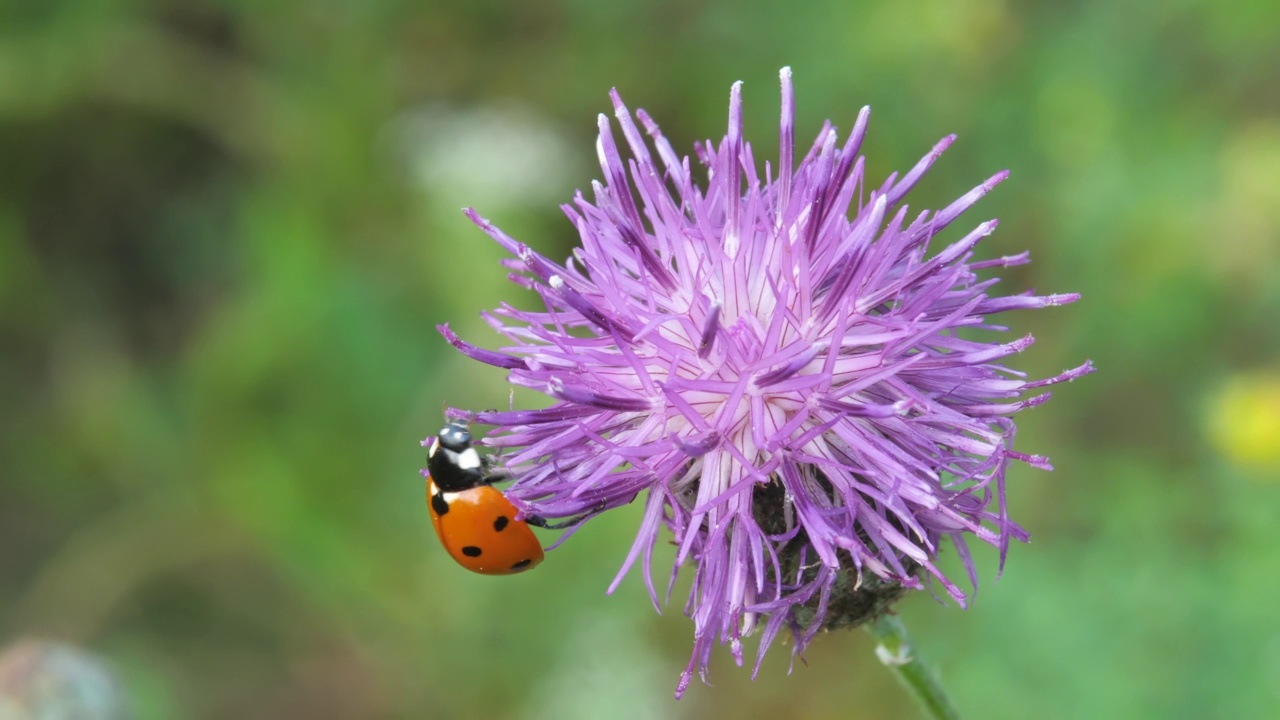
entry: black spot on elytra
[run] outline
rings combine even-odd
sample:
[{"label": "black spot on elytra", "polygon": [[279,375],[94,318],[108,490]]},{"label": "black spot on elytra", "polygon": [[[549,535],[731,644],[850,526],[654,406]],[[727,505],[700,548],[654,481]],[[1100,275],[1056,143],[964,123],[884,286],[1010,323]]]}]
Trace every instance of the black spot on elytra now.
[{"label": "black spot on elytra", "polygon": [[515,563],[511,566],[511,570],[521,570],[526,568],[532,563],[532,559],[525,559]]},{"label": "black spot on elytra", "polygon": [[494,522],[493,526],[495,531],[500,532],[504,530],[509,524],[509,519],[505,516],[499,516]]},{"label": "black spot on elytra", "polygon": [[464,546],[461,551],[465,555],[469,557],[479,557],[482,553],[482,548],[475,546]]},{"label": "black spot on elytra", "polygon": [[431,499],[431,505],[432,509],[438,516],[442,516],[448,513],[450,509],[449,504],[443,497],[443,493],[435,493]]}]

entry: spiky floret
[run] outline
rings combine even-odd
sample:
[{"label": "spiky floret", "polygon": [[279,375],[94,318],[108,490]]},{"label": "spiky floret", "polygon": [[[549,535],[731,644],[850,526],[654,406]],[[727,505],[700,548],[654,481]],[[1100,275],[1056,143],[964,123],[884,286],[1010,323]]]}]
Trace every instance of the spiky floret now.
[{"label": "spiky floret", "polygon": [[561,519],[623,505],[643,496],[644,520],[610,592],[638,560],[656,607],[650,564],[661,526],[671,529],[678,547],[675,569],[691,562],[694,574],[687,610],[695,622],[694,653],[676,691],[682,694],[696,666],[705,674],[714,642],[727,643],[741,664],[741,639],[764,621],[757,663],[782,628],[793,630],[798,650],[826,623],[838,577],[895,588],[920,588],[919,574],[930,576],[963,607],[967,594],[934,564],[942,537],[950,538],[974,585],[978,581],[967,543],[970,536],[998,547],[1002,565],[1010,541],[1028,537],[1007,515],[1004,478],[1010,459],[1049,469],[1046,459],[1013,451],[1014,413],[1049,399],[1032,391],[1089,373],[1090,363],[1035,382],[1001,364],[1033,343],[1031,336],[999,344],[973,340],[974,331],[1007,331],[987,318],[1001,312],[1073,303],[1077,294],[992,296],[996,279],[979,279],[978,270],[1028,263],[1028,254],[974,262],[972,249],[997,226],[991,219],[930,255],[934,238],[1009,174],[1002,170],[940,211],[910,215],[902,200],[955,138],[945,137],[910,172],[869,188],[860,151],[870,113],[864,107],[842,146],[829,122],[797,166],[793,161],[793,96],[789,69],[783,69],[780,162],[761,176],[742,130],[740,82],[731,89],[728,133],[720,142],[694,146],[707,178],[700,186],[688,158],[677,155],[650,116],[638,109],[639,127],[615,90],[611,100],[631,157],[623,160],[607,117],[600,115],[597,150],[605,180],[563,207],[582,241],[565,265],[554,263],[468,209],[468,216],[511,254],[511,280],[541,296],[546,311],[528,312],[504,304],[484,317],[510,344],[495,351],[471,346],[442,325],[444,336],[467,356],[507,370],[510,383],[544,392],[556,400],[548,409],[455,413],[497,427],[484,442],[505,450],[504,461],[518,478],[508,492],[524,510]]}]

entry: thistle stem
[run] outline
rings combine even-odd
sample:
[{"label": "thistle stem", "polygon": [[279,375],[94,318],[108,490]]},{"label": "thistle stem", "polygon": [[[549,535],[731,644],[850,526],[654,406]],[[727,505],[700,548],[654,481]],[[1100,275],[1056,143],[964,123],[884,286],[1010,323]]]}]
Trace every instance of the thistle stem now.
[{"label": "thistle stem", "polygon": [[877,641],[876,654],[883,664],[892,671],[917,700],[928,718],[935,720],[959,720],[959,714],[941,684],[936,671],[917,654],[911,644],[904,624],[898,617],[885,613],[872,623],[864,625]]}]

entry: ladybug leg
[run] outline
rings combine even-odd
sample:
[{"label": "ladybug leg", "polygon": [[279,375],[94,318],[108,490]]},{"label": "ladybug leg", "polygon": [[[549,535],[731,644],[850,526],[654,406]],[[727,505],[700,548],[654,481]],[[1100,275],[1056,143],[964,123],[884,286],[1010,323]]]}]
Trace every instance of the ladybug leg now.
[{"label": "ladybug leg", "polygon": [[508,469],[496,466],[494,457],[487,455],[481,457],[481,470],[483,474],[482,483],[491,485],[495,483],[506,482],[516,479],[516,475]]},{"label": "ladybug leg", "polygon": [[497,483],[510,481],[516,479],[515,474],[505,469],[496,469],[485,466],[485,474],[480,481],[486,485],[490,485]]},{"label": "ladybug leg", "polygon": [[550,530],[559,530],[569,528],[577,525],[589,517],[589,514],[583,514],[569,519],[562,522],[553,523],[540,516],[532,515],[522,518],[528,525]]},{"label": "ladybug leg", "polygon": [[606,509],[607,503],[602,502],[588,511],[560,522],[551,522],[541,516],[533,515],[528,515],[523,518],[524,522],[532,526],[550,530],[559,530],[573,527],[593,517]]}]

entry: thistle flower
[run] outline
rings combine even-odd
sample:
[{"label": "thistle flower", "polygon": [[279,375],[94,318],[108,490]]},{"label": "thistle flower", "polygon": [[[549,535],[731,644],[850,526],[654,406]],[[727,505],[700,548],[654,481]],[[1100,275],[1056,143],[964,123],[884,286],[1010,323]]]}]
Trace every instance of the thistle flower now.
[{"label": "thistle flower", "polygon": [[778,633],[790,629],[797,653],[823,628],[857,624],[880,614],[893,599],[931,578],[963,607],[968,595],[935,565],[943,538],[950,538],[974,587],[978,581],[968,544],[971,537],[998,547],[1002,568],[1009,543],[1028,536],[1006,513],[1004,472],[1012,459],[1050,470],[1045,458],[1013,451],[1014,414],[1050,397],[1029,392],[1089,373],[1090,363],[1035,382],[1000,364],[1032,343],[1031,336],[999,344],[969,339],[974,331],[1007,331],[987,318],[1006,311],[1060,305],[1078,300],[1078,294],[992,296],[996,279],[979,279],[977,271],[1028,263],[1028,254],[974,262],[973,249],[997,227],[991,219],[930,255],[929,243],[1009,174],[998,173],[938,212],[910,215],[902,200],[955,138],[945,137],[909,172],[869,186],[859,152],[870,114],[864,107],[842,147],[828,122],[797,167],[793,162],[793,94],[789,69],[782,70],[780,160],[761,177],[742,128],[740,82],[731,87],[727,137],[694,146],[707,177],[704,186],[642,109],[634,114],[652,142],[655,155],[616,91],[611,93],[615,115],[632,157],[623,159],[606,115],[599,116],[598,154],[605,180],[563,207],[582,241],[565,265],[554,263],[468,209],[467,215],[509,253],[512,281],[542,297],[545,312],[526,312],[505,304],[483,316],[510,344],[495,351],[472,346],[441,325],[448,342],[473,359],[508,370],[509,383],[543,392],[556,400],[548,409],[450,413],[496,427],[484,443],[504,450],[503,461],[517,478],[507,492],[524,513],[568,519],[640,500],[646,506],[637,536],[609,592],[639,560],[654,607],[660,603],[651,578],[652,553],[663,525],[671,530],[678,550],[670,581],[687,562],[695,568],[686,611],[695,623],[694,654],[677,687],[683,693],[696,666],[704,677],[717,639],[742,663],[741,639],[763,626],[755,669]]}]

